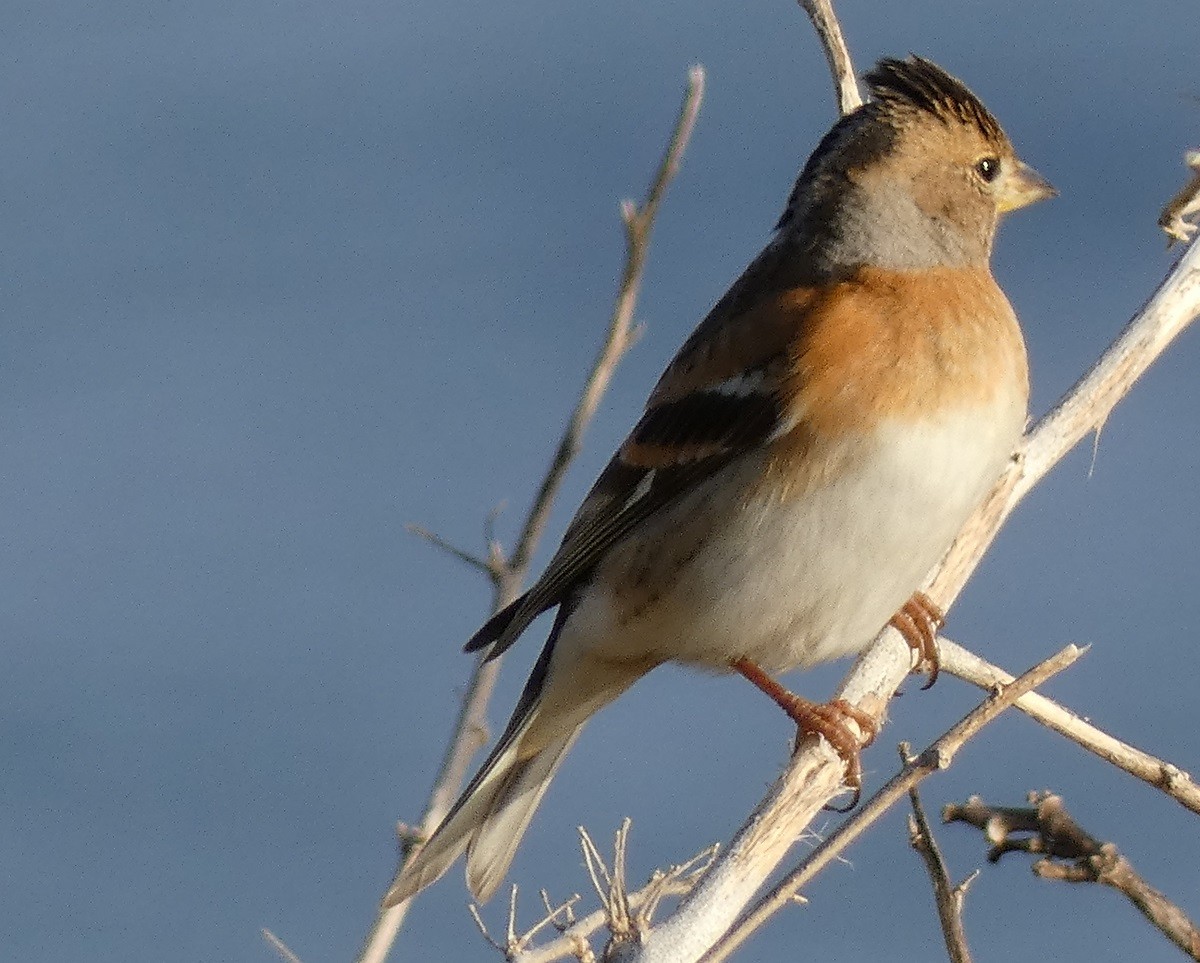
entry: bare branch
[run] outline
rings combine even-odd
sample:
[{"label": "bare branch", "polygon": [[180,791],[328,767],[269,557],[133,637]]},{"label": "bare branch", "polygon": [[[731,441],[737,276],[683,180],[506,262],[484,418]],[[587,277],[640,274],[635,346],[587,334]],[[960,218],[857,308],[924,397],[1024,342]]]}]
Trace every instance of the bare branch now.
[{"label": "bare branch", "polygon": [[567,469],[578,453],[586,430],[621,358],[631,345],[635,306],[640,292],[653,224],[666,190],[679,168],[683,153],[690,139],[703,97],[705,75],[702,67],[694,66],[689,72],[687,88],[672,136],[645,199],[639,207],[624,201],[622,215],[626,228],[627,253],[618,295],[605,339],[534,501],[527,520],[511,557],[510,566],[523,575],[543,532]]},{"label": "bare branch", "polygon": [[[523,938],[526,944],[542,930],[551,925],[562,934],[574,920],[573,905],[581,899],[580,894],[575,894],[562,903],[556,906],[551,905],[547,892],[543,889],[541,893],[546,912],[542,919],[527,931]],[[559,922],[559,916],[564,917],[563,922]]]},{"label": "bare branch", "polygon": [[[732,919],[727,905],[718,900],[737,900],[738,907],[753,894],[763,874],[763,863],[772,858],[769,868],[773,868],[795,839],[779,828],[792,825],[790,808],[811,805],[803,782],[814,780],[813,770],[796,771],[795,765],[778,780],[751,820],[734,839],[725,858],[718,861],[677,912],[645,938],[646,952],[635,958],[638,963],[676,963],[701,959],[706,963],[722,962],[770,917],[792,902],[800,889],[853,842],[910,789],[931,773],[948,768],[960,747],[1026,693],[1075,662],[1086,651],[1070,644],[985,700],[910,762],[731,927],[728,932],[712,932],[714,926],[727,927]],[[765,844],[760,837],[773,830],[772,850],[764,854]],[[797,757],[813,754],[814,750],[803,750]],[[815,811],[803,815],[806,820],[815,815]]]},{"label": "bare branch", "polygon": [[[990,844],[988,860],[996,863],[1005,853],[1022,852],[1045,855],[1032,866],[1035,874],[1045,879],[1082,883],[1098,883],[1117,889],[1158,929],[1193,959],[1200,960],[1200,931],[1181,908],[1147,883],[1112,843],[1101,843],[1083,830],[1067,812],[1059,796],[1047,793],[1030,795],[1031,808],[989,807],[975,796],[963,804],[944,807],[943,818],[946,822],[966,822],[982,830]],[[1014,837],[1013,833],[1029,834]]]},{"label": "bare branch", "polygon": [[[967,943],[962,914],[966,891],[977,872],[957,886],[952,884],[947,867],[928,821],[916,785],[909,790],[912,812],[908,822],[910,846],[921,856],[931,880],[940,924],[951,963],[971,963],[972,957]],[[907,753],[902,748],[902,757]]]},{"label": "bare branch", "polygon": [[616,834],[614,849],[613,868],[607,902],[610,929],[613,943],[625,943],[637,938],[640,918],[635,915],[630,904],[626,874],[628,839],[631,820],[626,816]]},{"label": "bare branch", "polygon": [[499,942],[492,937],[476,905],[472,903],[468,905],[468,911],[484,939],[488,944],[501,953],[507,956],[507,951],[504,945]]},{"label": "bare branch", "polygon": [[[528,931],[517,933],[517,908],[518,886],[512,885],[506,919],[506,931],[503,943],[492,937],[477,905],[473,903],[468,906],[469,912],[487,943],[500,952],[506,961],[524,960],[523,954],[537,934],[548,926],[552,926],[563,934],[574,919],[571,907],[580,898],[577,894],[556,907],[552,907],[547,892],[543,889],[540,893],[546,912]],[[594,963],[594,956],[585,939],[576,939],[568,943],[564,956],[570,956],[581,961]],[[559,916],[563,916],[566,922],[559,922]]]},{"label": "bare branch", "polygon": [[797,0],[814,26],[824,50],[833,80],[840,114],[844,116],[861,106],[862,99],[850,54],[830,0]]},{"label": "bare branch", "polygon": [[[708,868],[718,849],[713,845],[682,864],[654,873],[643,889],[625,896],[628,917],[637,921],[638,931],[644,931],[649,925],[655,910],[663,899],[685,895]],[[528,949],[513,958],[512,963],[547,963],[568,958],[585,959],[590,950],[587,938],[605,925],[614,930],[607,892],[608,882],[601,883],[600,876],[609,881],[607,870],[588,870],[605,906],[564,928],[557,939],[540,947]],[[610,961],[621,956],[613,940],[605,951],[604,959]],[[590,856],[585,842],[585,860],[600,859],[593,844]]]},{"label": "bare branch", "polygon": [[[525,580],[530,561],[541,538],[567,470],[581,447],[583,436],[622,356],[634,342],[633,321],[655,216],[689,142],[703,97],[705,72],[698,65],[690,70],[684,100],[664,155],[642,206],[624,214],[627,254],[614,310],[601,348],[507,562],[499,566],[504,557],[489,534],[489,559],[482,564],[493,580],[495,612],[517,597]],[[462,786],[474,755],[482,745],[481,734],[486,734],[486,710],[498,673],[501,659],[486,660],[481,652],[468,683],[454,731],[420,825],[424,836],[430,835],[445,816]],[[384,963],[412,901],[380,909],[355,963]],[[463,560],[480,563],[468,555]],[[444,546],[462,558],[456,549]]]},{"label": "bare branch", "polygon": [[302,963],[299,957],[278,937],[270,930],[266,928],[262,928],[260,932],[262,936],[269,946],[274,949],[281,959],[286,963]]},{"label": "bare branch", "polygon": [[585,827],[578,827],[582,852],[589,877],[594,889],[606,910],[608,909],[608,901],[612,883],[612,877],[597,847]]},{"label": "bare branch", "polygon": [[514,883],[511,887],[506,929],[506,945],[510,955],[519,949],[519,944],[516,929],[518,887]]},{"label": "bare branch", "polygon": [[[1029,693],[1018,701],[1016,708],[1103,759],[1159,789],[1192,811],[1200,814],[1200,789],[1187,773],[1170,763],[1151,755],[1109,735],[1069,710],[1038,693]],[[988,691],[1013,681],[1011,675],[949,640],[939,639],[942,670]]]},{"label": "bare branch", "polygon": [[495,569],[490,560],[481,558],[452,544],[442,537],[423,527],[414,523],[408,523],[405,527],[411,533],[427,541],[434,546],[446,552],[459,560],[493,578],[496,574]]}]

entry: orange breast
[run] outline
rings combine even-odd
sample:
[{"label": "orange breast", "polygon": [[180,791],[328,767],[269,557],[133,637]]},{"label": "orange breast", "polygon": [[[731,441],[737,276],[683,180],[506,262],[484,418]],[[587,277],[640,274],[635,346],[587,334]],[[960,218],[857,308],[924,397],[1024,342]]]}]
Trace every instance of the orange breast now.
[{"label": "orange breast", "polygon": [[810,290],[797,293],[807,304],[805,322],[791,346],[791,373],[784,395],[792,400],[797,418],[818,435],[833,436],[867,427],[881,419],[918,420],[937,409],[988,404],[998,393],[1028,395],[1028,373],[1024,343],[1014,313],[987,268],[920,271],[919,279],[903,272],[863,269],[853,278],[828,289],[814,304]]},{"label": "orange breast", "polygon": [[1010,304],[986,268],[926,270],[918,277],[902,272],[864,268],[853,277],[815,295],[810,288],[781,293],[780,313],[804,316],[789,347],[790,364],[782,395],[790,400],[787,421],[795,427],[774,445],[770,462],[771,481],[793,490],[821,483],[821,476],[847,468],[833,462],[853,455],[841,442],[851,435],[868,435],[879,422],[921,421],[944,411],[995,404],[1024,404],[1028,394],[1028,368],[1023,338]]}]

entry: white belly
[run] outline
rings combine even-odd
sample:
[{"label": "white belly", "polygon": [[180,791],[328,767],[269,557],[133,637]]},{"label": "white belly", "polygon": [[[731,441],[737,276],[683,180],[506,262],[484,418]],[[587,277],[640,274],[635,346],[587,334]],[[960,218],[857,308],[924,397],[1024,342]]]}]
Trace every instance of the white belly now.
[{"label": "white belly", "polygon": [[985,413],[964,410],[918,427],[911,424],[885,426],[870,439],[846,442],[860,446],[852,472],[803,495],[782,499],[770,493],[752,494],[762,463],[746,458],[651,520],[605,558],[564,629],[555,661],[574,652],[607,661],[681,661],[720,670],[733,658],[745,656],[772,673],[808,666],[862,650],[917,588],[998,477],[1023,428],[1024,406],[1007,404]]}]

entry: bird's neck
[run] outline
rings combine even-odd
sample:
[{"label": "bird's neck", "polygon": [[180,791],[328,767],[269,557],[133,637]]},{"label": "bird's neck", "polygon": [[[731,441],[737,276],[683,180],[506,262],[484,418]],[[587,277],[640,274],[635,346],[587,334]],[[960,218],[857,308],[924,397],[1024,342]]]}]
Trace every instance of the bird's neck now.
[{"label": "bird's neck", "polygon": [[964,232],[956,223],[921,208],[906,191],[861,191],[843,181],[838,190],[815,191],[792,202],[796,205],[782,221],[776,243],[792,248],[811,265],[817,278],[839,278],[865,265],[891,270],[905,271],[944,267],[986,267],[990,258],[992,230]]}]

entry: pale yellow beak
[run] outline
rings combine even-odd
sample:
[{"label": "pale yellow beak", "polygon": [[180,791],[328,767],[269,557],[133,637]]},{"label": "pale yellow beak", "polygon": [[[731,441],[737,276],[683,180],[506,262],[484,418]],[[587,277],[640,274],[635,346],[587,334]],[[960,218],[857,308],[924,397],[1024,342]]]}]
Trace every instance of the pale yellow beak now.
[{"label": "pale yellow beak", "polygon": [[1018,161],[1016,169],[1006,176],[997,194],[997,203],[1000,213],[1006,213],[1052,197],[1057,196],[1058,192],[1050,183],[1027,164]]}]

